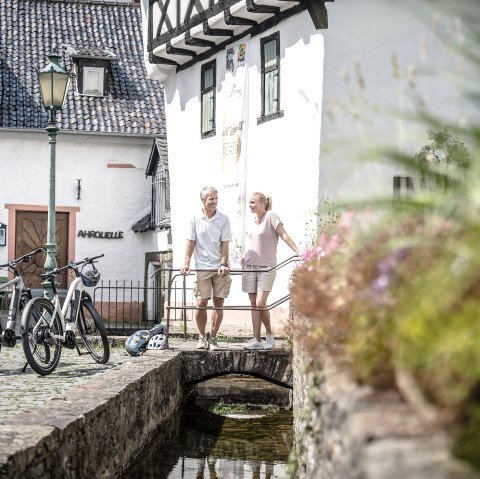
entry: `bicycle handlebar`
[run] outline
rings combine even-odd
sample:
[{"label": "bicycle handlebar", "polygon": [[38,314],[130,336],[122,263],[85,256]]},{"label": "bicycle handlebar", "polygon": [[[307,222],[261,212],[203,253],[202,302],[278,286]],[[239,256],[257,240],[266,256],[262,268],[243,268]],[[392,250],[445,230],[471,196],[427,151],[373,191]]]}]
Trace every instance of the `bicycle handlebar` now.
[{"label": "bicycle handlebar", "polygon": [[40,247],[39,248],[24,255],[5,264],[0,265],[0,268],[9,267],[13,268],[18,264],[25,261],[29,261],[32,257],[41,252],[45,251],[44,248]]},{"label": "bicycle handlebar", "polygon": [[95,256],[91,258],[84,258],[84,260],[79,262],[74,263],[77,265],[77,266],[85,263],[88,264],[92,264],[94,261],[95,260],[104,256],[104,254],[100,254],[100,255]]},{"label": "bicycle handlebar", "polygon": [[77,268],[79,265],[86,264],[92,264],[96,261],[95,260],[104,256],[104,254],[102,254],[90,258],[88,257],[84,258],[84,260],[77,262],[71,261],[66,265],[64,267],[58,268],[53,269],[50,273],[45,273],[41,275],[39,275],[43,278],[47,278],[52,275],[56,275],[62,271],[68,269],[79,269]]}]

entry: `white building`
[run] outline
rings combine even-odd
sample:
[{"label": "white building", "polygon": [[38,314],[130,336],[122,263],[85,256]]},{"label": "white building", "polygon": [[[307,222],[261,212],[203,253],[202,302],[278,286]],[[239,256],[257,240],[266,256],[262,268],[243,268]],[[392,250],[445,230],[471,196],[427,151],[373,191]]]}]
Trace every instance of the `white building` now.
[{"label": "white building", "polygon": [[[2,33],[0,45],[0,220],[6,234],[0,248],[0,265],[46,243],[50,158],[47,131],[47,115],[43,107],[36,72],[45,66],[53,49],[57,48],[60,63],[72,76],[64,108],[57,116],[60,131],[57,137],[56,159],[57,263],[61,267],[69,261],[104,253],[105,257],[98,264],[102,279],[144,281],[146,254],[168,249],[167,233],[151,237],[135,233],[131,226],[152,210],[151,175],[146,182],[146,167],[150,157],[158,156],[157,144],[165,142],[166,134],[162,84],[148,78],[143,59],[143,51],[140,7],[129,2],[71,2],[41,0],[33,2],[6,0],[0,4],[0,29]],[[44,254],[27,267],[25,274],[29,286],[38,287],[45,260]],[[165,218],[152,218],[148,226],[155,227]],[[64,287],[67,278],[61,278]]]},{"label": "white building", "polygon": [[[151,77],[164,82],[168,136],[171,190],[173,262],[177,268],[183,263],[186,225],[193,210],[201,207],[198,195],[203,186],[211,184],[219,189],[219,209],[229,214],[235,229],[231,261],[236,266],[243,249],[247,201],[250,193],[260,190],[273,198],[274,210],[280,214],[286,229],[299,245],[306,246],[309,236],[308,225],[326,193],[336,204],[372,194],[392,195],[395,179],[407,174],[400,168],[356,159],[373,145],[398,145],[401,151],[413,154],[427,141],[424,125],[404,119],[400,115],[413,111],[407,89],[413,85],[428,104],[451,120],[466,121],[471,111],[448,80],[437,73],[439,67],[457,68],[457,60],[444,42],[462,36],[462,21],[470,21],[475,1],[463,2],[450,12],[446,1],[430,1],[338,0],[327,4],[322,0],[191,0],[172,0],[168,2],[143,2],[144,28],[147,67]],[[271,298],[272,302],[286,294],[289,268],[278,277]],[[292,253],[285,244],[280,244],[278,262],[288,258]],[[238,305],[242,297],[239,286],[234,284],[235,293],[228,301]],[[422,72],[431,69],[434,76],[422,78]]]},{"label": "white building", "polygon": [[[168,140],[171,190],[173,262],[177,268],[182,264],[185,250],[185,233],[189,217],[201,207],[199,193],[202,187],[213,184],[219,191],[219,209],[230,216],[234,234],[231,250],[231,265],[240,268],[239,260],[244,246],[244,228],[248,195],[255,191],[261,191],[273,198],[274,210],[280,214],[286,229],[299,244],[303,242],[307,210],[315,209],[318,202],[318,190],[324,39],[317,27],[326,20],[324,3],[275,0],[264,1],[192,2],[178,0],[169,2],[167,10],[160,9],[160,2],[154,4],[144,18],[149,59],[148,68],[151,76],[164,82],[169,134]],[[272,301],[285,295],[292,264],[280,271]],[[234,282],[229,304],[246,304],[239,281]],[[293,256],[291,250],[282,243],[279,247],[278,262]],[[157,32],[157,37],[148,36],[148,31]],[[304,9],[311,3],[311,14]]]}]

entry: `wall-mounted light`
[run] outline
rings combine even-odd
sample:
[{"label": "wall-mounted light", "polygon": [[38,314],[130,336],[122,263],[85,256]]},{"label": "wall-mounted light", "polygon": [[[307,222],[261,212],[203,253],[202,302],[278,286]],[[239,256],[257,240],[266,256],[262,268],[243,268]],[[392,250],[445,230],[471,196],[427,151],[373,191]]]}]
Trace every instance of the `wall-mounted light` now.
[{"label": "wall-mounted light", "polygon": [[81,179],[77,179],[77,200],[80,200],[81,198]]},{"label": "wall-mounted light", "polygon": [[7,225],[3,223],[0,223],[0,246],[6,246],[7,229]]}]

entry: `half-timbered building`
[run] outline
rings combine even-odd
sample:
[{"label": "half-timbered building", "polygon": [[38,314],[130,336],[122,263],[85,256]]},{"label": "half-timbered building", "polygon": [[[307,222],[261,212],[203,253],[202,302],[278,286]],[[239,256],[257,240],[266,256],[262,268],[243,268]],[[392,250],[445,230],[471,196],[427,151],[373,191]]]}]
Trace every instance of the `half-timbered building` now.
[{"label": "half-timbered building", "polygon": [[[244,224],[250,214],[246,205],[251,192],[260,191],[273,197],[273,209],[279,213],[287,230],[300,246],[307,244],[320,207],[372,195],[392,195],[394,189],[407,188],[413,183],[403,169],[367,160],[375,154],[369,149],[374,145],[389,144],[413,155],[426,140],[426,126],[407,120],[416,107],[409,99],[414,98],[449,119],[468,117],[470,108],[453,91],[453,84],[440,75],[439,69],[454,71],[462,63],[446,44],[463,39],[462,25],[473,18],[466,9],[476,2],[466,1],[460,9],[448,8],[449,2],[357,0],[201,0],[142,0],[144,28],[145,59],[150,76],[164,82],[166,115],[168,123],[174,263],[183,262],[185,225],[193,209],[201,207],[197,194],[204,185],[212,184],[219,189],[219,208],[229,214],[235,229],[230,258],[232,265],[238,266],[244,245]],[[279,274],[271,300],[282,297],[288,282],[288,275]],[[292,251],[280,243],[278,261],[288,258]],[[436,75],[421,75],[428,70]],[[330,198],[325,205],[324,195]]]},{"label": "half-timbered building", "polygon": [[[230,258],[233,267],[239,268],[245,240],[245,222],[250,212],[245,210],[249,193],[259,190],[272,197],[274,207],[297,242],[302,244],[308,210],[315,209],[318,202],[318,170],[323,72],[323,38],[321,32],[328,26],[327,9],[323,0],[152,0],[143,2],[145,57],[150,77],[164,82],[169,139],[169,169],[171,185],[172,232],[174,263],[178,266],[183,260],[186,228],[189,216],[200,207],[199,192],[205,185],[214,185],[219,191],[219,208],[230,216],[233,229]],[[289,270],[280,271],[278,295],[282,295],[287,285]],[[241,289],[234,279],[232,303],[238,304]],[[280,244],[279,261],[287,259],[292,252]]]}]

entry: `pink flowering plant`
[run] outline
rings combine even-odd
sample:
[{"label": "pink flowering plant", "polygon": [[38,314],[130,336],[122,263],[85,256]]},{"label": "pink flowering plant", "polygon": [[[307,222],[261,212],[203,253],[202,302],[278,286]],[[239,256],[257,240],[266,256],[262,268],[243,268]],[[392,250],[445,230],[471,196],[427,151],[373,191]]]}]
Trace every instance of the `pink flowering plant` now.
[{"label": "pink flowering plant", "polygon": [[[419,167],[428,187],[415,195],[390,201],[392,208],[376,215],[371,212],[375,209],[343,213],[332,231],[320,231],[315,243],[303,252],[301,265],[294,271],[291,288],[292,302],[295,313],[293,332],[298,332],[305,349],[313,359],[323,350],[349,357],[352,371],[359,382],[369,384],[376,388],[396,388],[429,420],[448,429],[454,435],[453,452],[480,468],[480,323],[480,222],[478,218],[480,181],[480,131],[470,130],[470,139],[474,153],[457,162],[454,169],[442,169],[433,163],[431,172],[423,162]],[[441,139],[448,141],[448,130],[442,129]],[[435,181],[428,181],[430,172]]]}]

